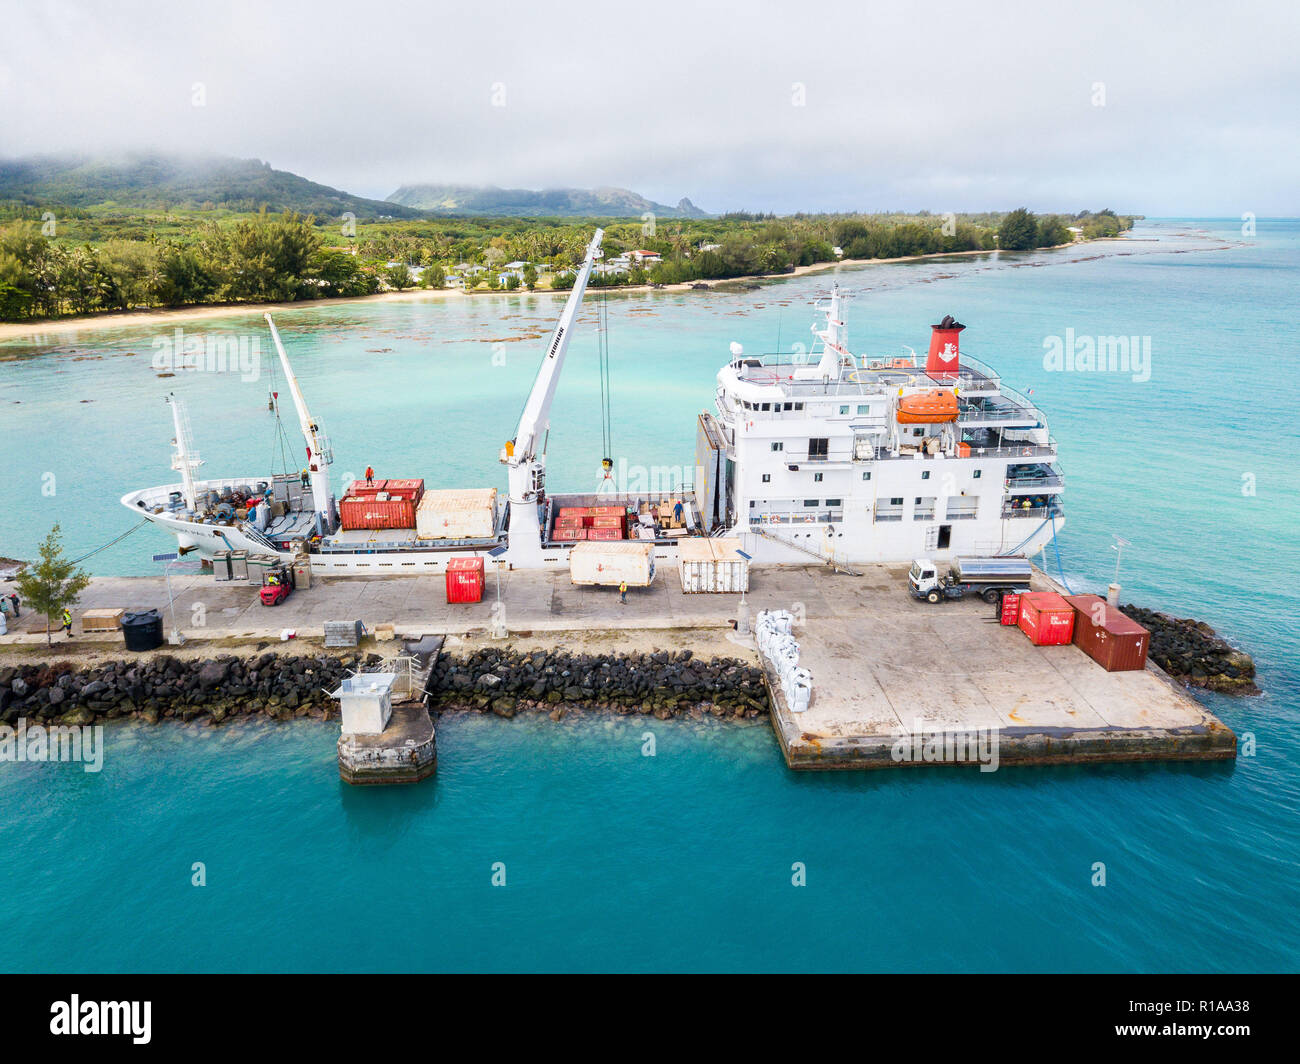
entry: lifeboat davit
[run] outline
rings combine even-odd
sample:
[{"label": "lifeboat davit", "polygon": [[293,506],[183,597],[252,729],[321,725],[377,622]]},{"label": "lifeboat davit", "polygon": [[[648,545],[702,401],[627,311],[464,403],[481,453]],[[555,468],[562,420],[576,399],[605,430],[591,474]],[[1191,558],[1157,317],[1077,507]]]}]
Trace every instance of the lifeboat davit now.
[{"label": "lifeboat davit", "polygon": [[899,398],[897,420],[901,424],[931,424],[953,422],[957,420],[959,407],[956,395],[949,391],[933,390]]}]

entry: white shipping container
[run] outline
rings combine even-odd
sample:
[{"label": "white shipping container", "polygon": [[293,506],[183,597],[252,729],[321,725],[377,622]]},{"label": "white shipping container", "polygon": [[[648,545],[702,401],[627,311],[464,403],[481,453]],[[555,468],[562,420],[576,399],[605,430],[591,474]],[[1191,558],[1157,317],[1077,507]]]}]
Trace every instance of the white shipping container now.
[{"label": "white shipping container", "polygon": [[418,539],[435,540],[488,539],[495,534],[497,492],[495,488],[475,489],[426,490],[416,509],[416,535]]},{"label": "white shipping container", "polygon": [[679,558],[678,565],[683,591],[687,593],[739,593],[748,591],[748,562],[736,553],[740,548],[740,540],[735,538],[713,538],[693,537],[679,541]]},{"label": "white shipping container", "polygon": [[576,543],[569,554],[571,579],[574,584],[608,586],[617,587],[623,580],[631,587],[647,587],[653,582],[655,571],[652,544],[633,541],[585,541]]}]

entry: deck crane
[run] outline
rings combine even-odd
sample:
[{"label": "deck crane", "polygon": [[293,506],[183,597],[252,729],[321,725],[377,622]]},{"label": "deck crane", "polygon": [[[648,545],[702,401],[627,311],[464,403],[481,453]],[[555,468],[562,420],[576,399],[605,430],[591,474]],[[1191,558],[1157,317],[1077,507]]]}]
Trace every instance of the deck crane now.
[{"label": "deck crane", "polygon": [[576,318],[595,260],[599,257],[603,230],[597,229],[575,278],[573,287],[558,321],[520,419],[516,434],[501,451],[500,460],[507,466],[509,489],[508,562],[512,567],[541,567],[543,560],[541,527],[538,503],[545,489],[545,439],[549,429],[549,414]]},{"label": "deck crane", "polygon": [[319,425],[310,415],[298,383],[270,314],[266,312],[265,316],[289,387],[306,445],[307,465],[314,509],[318,517],[318,534],[328,534],[334,531],[337,524],[334,500],[330,492],[328,467],[333,461],[332,449],[328,439]]}]

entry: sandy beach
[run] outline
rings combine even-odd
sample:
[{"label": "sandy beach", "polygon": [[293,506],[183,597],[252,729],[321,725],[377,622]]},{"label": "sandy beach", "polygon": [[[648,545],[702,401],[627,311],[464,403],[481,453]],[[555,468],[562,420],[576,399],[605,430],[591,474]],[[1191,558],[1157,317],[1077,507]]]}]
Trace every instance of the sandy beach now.
[{"label": "sandy beach", "polygon": [[[293,302],[208,304],[178,308],[107,313],[35,322],[0,323],[0,341],[25,340],[34,343],[44,343],[85,331],[137,326],[162,326],[248,314],[272,313],[309,307],[374,302],[476,298],[481,295],[501,295],[505,290],[476,289],[472,294],[456,289],[432,289],[414,288],[399,292],[387,292],[361,297],[345,297]],[[996,251],[972,250],[878,259],[848,259],[797,267],[790,273],[746,276],[716,280],[665,285],[655,291],[674,292],[695,291],[691,285],[702,283],[710,287],[779,280],[846,268],[936,259],[1000,254]],[[567,290],[561,291],[540,288],[531,293],[518,289],[514,294],[567,296]],[[652,284],[619,286],[611,291],[623,292],[652,290]],[[1058,250],[1096,241],[1078,241],[1044,250]]]}]

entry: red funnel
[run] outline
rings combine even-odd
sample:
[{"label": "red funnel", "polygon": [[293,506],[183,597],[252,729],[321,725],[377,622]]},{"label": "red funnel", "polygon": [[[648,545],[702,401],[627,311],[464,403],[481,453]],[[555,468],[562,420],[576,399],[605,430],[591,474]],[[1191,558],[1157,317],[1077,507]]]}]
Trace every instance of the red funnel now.
[{"label": "red funnel", "polygon": [[959,334],[966,327],[955,320],[951,315],[946,315],[940,323],[932,326],[932,334],[926,367],[926,374],[934,379],[955,378],[959,371]]}]

